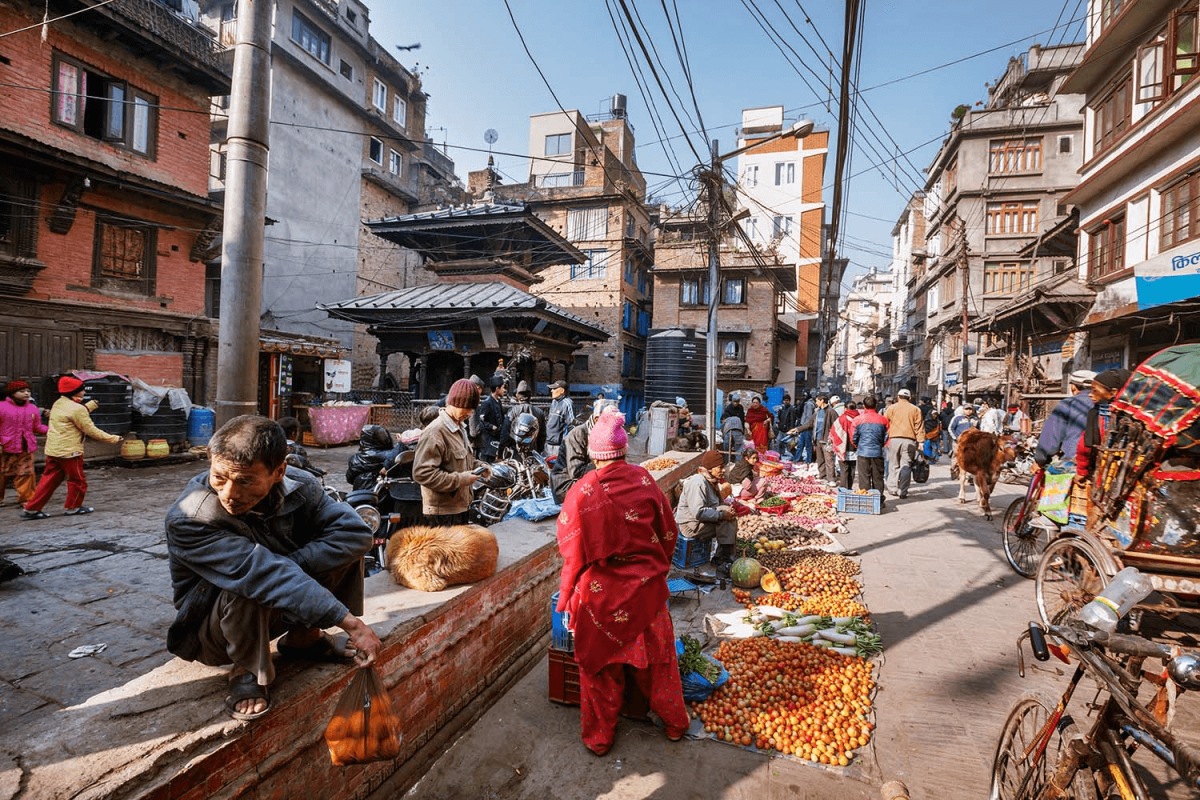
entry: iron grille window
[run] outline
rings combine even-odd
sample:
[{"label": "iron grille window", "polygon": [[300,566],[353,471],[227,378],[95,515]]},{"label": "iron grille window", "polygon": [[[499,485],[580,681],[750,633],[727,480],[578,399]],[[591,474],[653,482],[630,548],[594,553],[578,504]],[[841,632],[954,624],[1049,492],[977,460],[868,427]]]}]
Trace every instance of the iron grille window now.
[{"label": "iron grille window", "polygon": [[93,285],[137,291],[146,294],[153,294],[155,285],[155,228],[134,222],[101,217],[97,219],[95,237],[93,268]]},{"label": "iron grille window", "polygon": [[10,174],[4,174],[5,170],[0,167],[0,256],[35,258],[37,253],[38,205],[36,186],[33,180]]}]

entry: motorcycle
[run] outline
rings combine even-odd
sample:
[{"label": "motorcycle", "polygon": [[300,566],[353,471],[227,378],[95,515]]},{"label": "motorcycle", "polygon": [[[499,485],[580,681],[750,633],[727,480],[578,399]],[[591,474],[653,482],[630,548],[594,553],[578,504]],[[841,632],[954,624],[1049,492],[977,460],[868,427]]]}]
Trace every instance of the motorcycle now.
[{"label": "motorcycle", "polygon": [[500,462],[512,468],[515,474],[515,482],[509,492],[509,502],[530,498],[553,498],[553,492],[550,486],[550,475],[551,469],[546,460],[537,450],[535,446],[539,431],[538,419],[531,414],[519,414],[512,427],[511,435],[514,445],[506,450],[506,458]]},{"label": "motorcycle", "polygon": [[388,540],[396,530],[419,523],[422,516],[422,504],[420,487],[412,477],[412,468],[415,452],[410,449],[399,453],[377,475],[373,485],[369,488],[353,489],[343,498],[359,515],[372,531],[374,539],[369,555],[368,574],[373,574],[384,568]]},{"label": "motorcycle", "polygon": [[1036,437],[1023,438],[1020,434],[1013,433],[1009,442],[1016,455],[1014,460],[1003,465],[999,477],[999,481],[1021,485],[1028,485],[1037,469],[1034,453],[1037,443]]}]

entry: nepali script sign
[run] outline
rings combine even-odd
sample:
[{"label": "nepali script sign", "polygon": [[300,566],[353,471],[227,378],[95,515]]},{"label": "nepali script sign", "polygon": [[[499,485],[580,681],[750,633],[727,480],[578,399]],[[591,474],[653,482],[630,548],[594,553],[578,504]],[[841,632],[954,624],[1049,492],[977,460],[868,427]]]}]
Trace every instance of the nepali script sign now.
[{"label": "nepali script sign", "polygon": [[1200,245],[1192,242],[1182,247],[1173,249],[1135,265],[1134,269],[1138,306],[1140,310],[1200,296]]}]

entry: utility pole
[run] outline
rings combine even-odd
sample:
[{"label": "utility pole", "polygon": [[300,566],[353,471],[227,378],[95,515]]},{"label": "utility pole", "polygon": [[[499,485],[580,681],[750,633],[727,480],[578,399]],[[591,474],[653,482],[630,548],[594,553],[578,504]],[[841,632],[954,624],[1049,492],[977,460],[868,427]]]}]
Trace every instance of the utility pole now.
[{"label": "utility pole", "polygon": [[962,326],[962,345],[960,377],[963,393],[964,405],[967,400],[968,364],[968,343],[969,339],[968,312],[969,266],[968,262],[965,229],[961,218],[956,216],[958,248],[958,266],[961,284]]},{"label": "utility pole", "polygon": [[226,189],[223,222],[221,293],[215,422],[217,428],[237,415],[257,413],[258,365],[269,135],[271,19],[274,3],[267,0],[238,0],[238,19],[228,125]]},{"label": "utility pole", "polygon": [[718,339],[717,314],[719,285],[719,266],[720,230],[718,219],[721,186],[722,182],[718,140],[712,139],[710,152],[711,160],[708,184],[708,208],[709,250],[708,255],[709,277],[708,281],[709,295],[706,344],[707,379],[706,384],[707,434],[710,447],[715,447],[717,423]]}]

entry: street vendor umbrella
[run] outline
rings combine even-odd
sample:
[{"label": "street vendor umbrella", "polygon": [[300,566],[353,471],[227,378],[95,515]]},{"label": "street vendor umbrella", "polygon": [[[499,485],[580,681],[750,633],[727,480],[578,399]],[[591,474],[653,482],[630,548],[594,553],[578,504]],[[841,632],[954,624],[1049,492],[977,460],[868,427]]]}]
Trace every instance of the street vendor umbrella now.
[{"label": "street vendor umbrella", "polygon": [[1139,365],[1112,404],[1112,409],[1129,415],[1143,423],[1148,431],[1163,439],[1164,446],[1200,453],[1200,344],[1174,345],[1160,351]]}]

